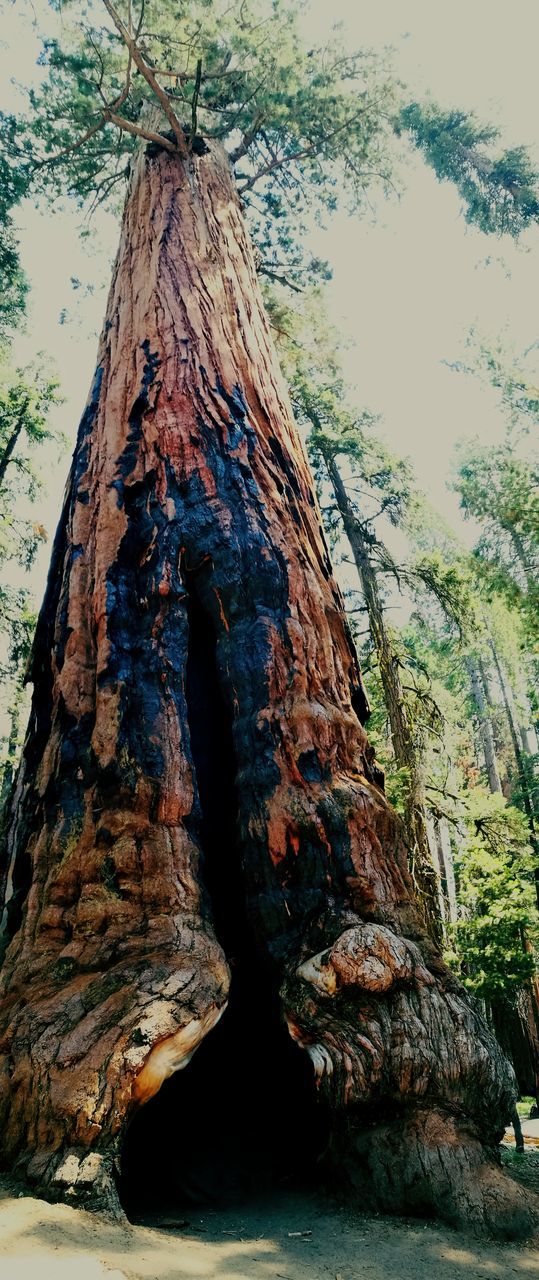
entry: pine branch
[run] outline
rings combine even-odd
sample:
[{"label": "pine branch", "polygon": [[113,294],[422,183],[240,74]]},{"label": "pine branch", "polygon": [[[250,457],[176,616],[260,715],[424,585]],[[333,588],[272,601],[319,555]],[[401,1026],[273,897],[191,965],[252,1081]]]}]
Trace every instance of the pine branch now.
[{"label": "pine branch", "polygon": [[247,153],[261,128],[264,118],[264,113],[260,112],[255,117],[253,124],[250,129],[245,132],[240,143],[230,154],[230,161],[233,166]]},{"label": "pine branch", "polygon": [[[116,113],[126,100],[130,92],[132,59],[130,52],[129,54],[126,75],[126,80],[123,88],[118,96],[112,104],[106,104],[97,123],[89,128],[80,138],[60,151],[38,163],[35,167],[38,169],[54,163],[82,147],[88,141],[99,132],[112,117],[110,113]],[[101,90],[102,78],[98,90],[103,98]],[[98,53],[101,62],[101,57]]]},{"label": "pine branch", "polygon": [[[343,122],[318,142],[313,142],[295,153],[274,160],[261,168],[253,177],[240,188],[240,195],[249,190],[263,177],[298,160],[317,154],[320,149],[337,135],[354,123],[359,117],[365,113],[363,109]],[[105,4],[109,0],[104,0]]]}]

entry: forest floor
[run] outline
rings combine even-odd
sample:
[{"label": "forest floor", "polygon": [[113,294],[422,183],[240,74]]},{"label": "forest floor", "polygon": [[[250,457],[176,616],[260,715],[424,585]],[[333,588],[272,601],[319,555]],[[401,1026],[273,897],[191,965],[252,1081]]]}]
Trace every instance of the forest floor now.
[{"label": "forest floor", "polygon": [[[539,1274],[539,1253],[531,1246],[504,1245],[478,1240],[429,1221],[360,1216],[330,1205],[314,1194],[282,1193],[239,1209],[215,1212],[195,1210],[174,1229],[169,1218],[151,1226],[125,1225],[63,1205],[53,1205],[20,1193],[6,1183],[0,1186],[0,1280],[126,1280],[433,1280],[534,1280]],[[539,1165],[527,1171],[528,1155],[520,1158],[519,1174],[529,1185],[539,1173]],[[511,1165],[517,1157],[508,1152],[507,1163]]]}]

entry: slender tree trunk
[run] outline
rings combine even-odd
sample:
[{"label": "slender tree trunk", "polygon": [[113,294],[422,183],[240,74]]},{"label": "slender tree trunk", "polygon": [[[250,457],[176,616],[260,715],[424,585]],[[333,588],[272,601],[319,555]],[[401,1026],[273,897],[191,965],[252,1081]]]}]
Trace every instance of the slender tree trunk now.
[{"label": "slender tree trunk", "polygon": [[444,880],[444,872],[440,842],[438,836],[438,828],[437,823],[433,817],[427,811],[426,818],[426,826],[430,855],[434,866],[438,868],[437,882],[439,915],[444,929],[450,912],[446,894],[446,888]]},{"label": "slender tree trunk", "polygon": [[[523,988],[513,1004],[505,999],[493,1000],[491,1010],[494,1029],[501,1045],[513,1064],[520,1092],[525,1094],[530,1093],[536,1098],[539,1084],[539,986],[535,979],[528,988]],[[524,766],[521,754],[520,739],[514,702],[492,640],[490,645],[503,698],[505,711],[518,770],[520,759],[522,772]],[[479,660],[483,686],[488,702],[492,706],[492,699],[483,663]],[[532,946],[526,931],[522,930],[522,945],[524,951],[531,952]],[[539,892],[536,874],[536,895]]]},{"label": "slender tree trunk", "polygon": [[448,820],[441,817],[438,823],[439,838],[448,905],[449,909],[449,920],[454,923],[458,917],[457,899],[453,855]]},{"label": "slender tree trunk", "polygon": [[529,685],[526,672],[520,671],[518,675],[518,698],[520,722],[520,732],[524,751],[532,756],[538,754],[539,748],[531,703],[528,691]]},{"label": "slender tree trunk", "polygon": [[512,696],[492,638],[490,638],[489,643],[500,685],[511,739],[524,811],[528,820],[530,832],[530,841],[536,862],[535,871],[535,883],[537,906],[539,910],[539,833],[537,829],[537,820],[535,811],[534,798],[519,738]]},{"label": "slender tree trunk", "polygon": [[479,730],[490,791],[494,793],[503,793],[499,774],[492,723],[489,713],[479,665],[473,656],[469,655],[466,658],[466,666],[469,677],[473,700],[477,711]]},{"label": "slender tree trunk", "polygon": [[[6,759],[2,776],[0,791],[0,848],[5,840],[7,826],[9,819],[9,802],[13,784],[14,774],[20,750],[21,709],[24,696],[24,689],[20,680],[15,690],[13,701],[10,710],[11,717]],[[3,866],[0,862],[0,963],[3,956],[5,944],[5,933],[7,922],[7,901],[11,896],[13,886],[5,881],[10,870],[5,859]]]},{"label": "slender tree trunk", "polygon": [[533,592],[536,584],[535,568],[530,562],[530,558],[521,537],[512,523],[502,524],[502,525],[511,540],[515,553],[518,564],[520,567],[526,587],[528,592]]},{"label": "slender tree trunk", "polygon": [[11,460],[19,438],[24,426],[24,421],[25,407],[21,412],[14,428],[3,450],[0,454],[0,491],[4,481],[7,468]]},{"label": "slender tree trunk", "polygon": [[398,766],[407,769],[408,777],[405,823],[410,845],[410,866],[429,930],[435,939],[440,940],[442,935],[439,901],[439,885],[428,839],[425,788],[425,776],[421,753],[417,748],[407,714],[404,693],[401,685],[396,657],[387,630],[375,572],[369,553],[369,547],[351,503],[334,457],[329,456],[325,459],[328,472],[348,540],[350,544],[362,586],[369,620],[369,626],[377,657],[389,720],[394,753]]},{"label": "slender tree trunk", "polygon": [[[313,487],[276,362],[228,160],[213,142],[204,156],[184,158],[153,146],[139,152],[133,170],[94,383],[83,415],[35,645],[31,719],[13,796],[5,860],[14,869],[0,1018],[1,1142],[4,1159],[46,1194],[92,1205],[115,1204],[114,1169],[130,1117],[187,1061],[223,1014],[240,975],[242,931],[248,930],[291,1035],[308,1056],[331,1118],[330,1157],[360,1203],[438,1212],[511,1234],[528,1233],[537,1205],[498,1170],[493,1153],[516,1095],[513,1074],[477,1010],[428,940],[414,898],[399,827],[386,801],[360,719],[366,704],[338,590],[332,576]],[[257,991],[240,1018],[252,1073],[259,1068],[248,1038]],[[272,1094],[258,1099],[262,1114]]]},{"label": "slender tree trunk", "polygon": [[535,728],[531,721],[531,717],[529,714],[529,706],[526,701],[522,705],[523,716],[520,720],[519,725],[520,735],[524,752],[529,755],[536,755],[538,752],[538,743]]}]

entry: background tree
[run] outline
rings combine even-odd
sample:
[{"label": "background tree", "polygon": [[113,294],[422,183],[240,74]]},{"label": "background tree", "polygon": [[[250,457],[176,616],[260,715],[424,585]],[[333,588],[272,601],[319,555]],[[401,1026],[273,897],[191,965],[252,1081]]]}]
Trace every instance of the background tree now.
[{"label": "background tree", "polygon": [[478,566],[490,591],[505,594],[510,603],[518,605],[522,611],[528,634],[536,652],[537,644],[537,589],[539,562],[539,470],[534,438],[538,418],[539,394],[527,371],[515,361],[511,363],[507,352],[471,338],[472,359],[468,364],[457,362],[453,367],[483,378],[499,392],[499,403],[505,419],[505,437],[500,445],[486,449],[477,438],[462,441],[456,456],[455,483],[465,518],[473,518],[481,526],[481,535],[476,547]]},{"label": "background tree", "polygon": [[538,218],[539,208],[536,171],[525,148],[515,147],[495,154],[500,132],[493,126],[479,122],[474,115],[457,109],[445,111],[432,101],[421,103],[413,102],[403,107],[396,126],[409,132],[417,146],[440,180],[454,183],[463,200],[466,220],[486,231],[517,236]]},{"label": "background tree", "polygon": [[[454,921],[448,941],[453,964],[479,992],[516,1068],[523,1092],[537,1092],[536,963],[528,921],[533,829],[529,828],[531,790],[523,796],[519,784],[523,769],[520,729],[509,680],[502,670],[501,654],[511,654],[512,679],[524,660],[521,618],[499,600],[489,604],[475,563],[464,554],[454,534],[437,519],[415,488],[409,465],[392,458],[377,437],[374,416],[352,411],[350,392],[344,385],[330,327],[321,323],[322,295],[291,305],[270,295],[268,301],[298,416],[310,431],[308,441],[328,531],[336,547],[350,543],[362,585],[361,627],[368,623],[368,642],[359,639],[370,699],[374,704],[376,746],[388,769],[390,790],[404,814],[410,832],[410,796],[417,796],[419,779],[426,858],[430,847],[437,861],[445,919]],[[385,614],[388,580],[399,587],[414,603],[416,612],[404,627],[390,628]],[[401,531],[400,563],[389,553],[379,525],[388,514]],[[391,725],[392,753],[383,750],[385,719]],[[493,879],[484,896],[471,889],[490,873]],[[475,768],[471,724],[477,724],[479,769]],[[408,736],[409,754],[402,752],[402,723]],[[485,771],[492,798],[479,785]],[[502,791],[525,812],[504,803]],[[507,958],[505,969],[500,960],[505,947]],[[372,656],[377,674],[373,684]]]},{"label": "background tree", "polygon": [[[268,298],[269,309],[280,338],[278,345],[288,379],[297,421],[308,428],[308,449],[329,534],[335,544],[343,533],[360,580],[362,599],[389,722],[395,764],[399,774],[403,814],[410,853],[410,868],[433,938],[442,938],[438,883],[427,831],[425,759],[425,704],[430,725],[436,721],[436,708],[425,690],[406,673],[401,649],[391,631],[386,611],[387,578],[394,586],[400,572],[383,538],[380,519],[396,527],[404,519],[408,506],[414,501],[409,464],[392,456],[373,432],[374,419],[368,412],[354,413],[336,355],[338,339],[328,324],[321,326],[322,296],[316,292],[295,315],[274,297]],[[418,714],[420,697],[423,701],[422,713]]]}]

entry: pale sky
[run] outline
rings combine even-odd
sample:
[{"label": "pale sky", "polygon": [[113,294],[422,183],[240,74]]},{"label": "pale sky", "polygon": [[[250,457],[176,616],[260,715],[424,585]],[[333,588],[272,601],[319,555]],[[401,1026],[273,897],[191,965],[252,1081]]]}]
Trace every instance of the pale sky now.
[{"label": "pale sky", "polygon": [[[539,230],[528,232],[519,248],[468,229],[459,213],[459,199],[450,184],[440,184],[417,157],[405,172],[406,194],[383,205],[376,225],[339,214],[312,246],[330,261],[334,275],[330,290],[331,314],[352,346],[342,351],[346,375],[357,388],[357,402],[383,414],[385,436],[396,452],[411,456],[420,483],[436,506],[455,523],[459,518],[456,498],[446,488],[454,442],[462,436],[478,433],[486,440],[496,439],[502,430],[493,395],[473,379],[451,372],[443,362],[462,356],[466,335],[473,324],[484,337],[502,336],[519,351],[536,342],[539,287]],[[539,7],[534,0],[490,0],[451,0],[330,0],[312,0],[305,24],[310,39],[322,37],[331,23],[341,19],[353,45],[394,46],[396,70],[414,98],[428,90],[441,105],[475,109],[482,118],[502,126],[506,143],[528,144],[539,159],[539,83],[536,64],[539,45]],[[56,362],[67,401],[57,419],[72,441],[85,400],[94,364],[97,335],[103,316],[110,261],[119,233],[112,217],[99,216],[93,225],[90,247],[81,248],[78,232],[82,215],[63,211],[42,213],[26,208],[22,224],[23,262],[32,284],[28,337],[19,345],[19,359],[29,359],[36,350],[46,350]],[[2,105],[12,105],[11,75],[27,81],[38,49],[28,27],[21,20],[24,2],[3,14],[0,65]],[[48,496],[36,518],[44,520],[53,535],[68,459],[59,473],[48,478]],[[72,275],[93,286],[92,297],[72,290]],[[45,555],[34,578],[39,597],[49,554]],[[34,0],[33,8],[40,17],[47,9],[45,0]],[[65,307],[71,318],[62,326],[58,318]]]}]

